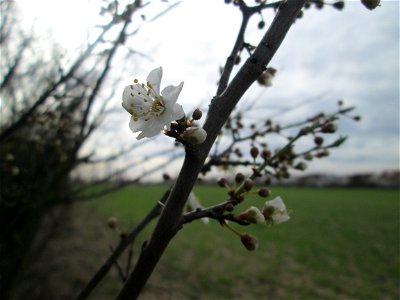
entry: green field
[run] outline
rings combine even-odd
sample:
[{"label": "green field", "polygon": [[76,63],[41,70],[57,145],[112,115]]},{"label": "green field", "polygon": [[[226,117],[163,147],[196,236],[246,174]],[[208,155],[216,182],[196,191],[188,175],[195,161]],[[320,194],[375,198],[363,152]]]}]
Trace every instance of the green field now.
[{"label": "green field", "polygon": [[[273,188],[271,198],[281,196],[292,211],[290,222],[275,226],[259,225],[244,227],[232,224],[235,228],[256,235],[259,241],[259,248],[253,252],[246,251],[236,236],[213,220],[208,226],[199,221],[186,225],[169,246],[144,292],[144,299],[399,299],[399,194],[397,190],[369,189]],[[128,229],[135,224],[163,193],[165,186],[133,186],[111,195],[88,203],[106,220],[110,216],[116,216],[121,222],[121,229]],[[205,204],[215,204],[225,199],[227,191],[214,187],[199,187],[194,190]],[[264,199],[253,195],[247,198],[238,211],[252,205],[262,207]],[[110,282],[96,290],[95,297],[105,297],[105,293],[116,291],[121,284],[111,286]],[[151,228],[140,236],[140,242],[147,238]]]}]

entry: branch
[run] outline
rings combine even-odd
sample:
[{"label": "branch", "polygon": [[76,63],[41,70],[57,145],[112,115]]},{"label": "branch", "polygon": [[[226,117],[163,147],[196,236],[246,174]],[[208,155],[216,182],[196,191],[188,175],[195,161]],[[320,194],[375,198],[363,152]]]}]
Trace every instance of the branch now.
[{"label": "branch", "polygon": [[258,78],[272,58],[279,47],[304,4],[306,0],[288,0],[285,4],[281,5],[269,29],[254,52],[242,67],[224,92],[212,100],[204,128],[208,135],[206,141],[202,144],[191,148],[187,147],[185,159],[181,171],[168,199],[162,213],[149,242],[143,249],[135,268],[127,280],[117,299],[136,299],[153,271],[166,247],[180,228],[182,211],[189,194],[192,189],[207,156],[221,128],[240,99],[253,82]]},{"label": "branch", "polygon": [[90,294],[106,275],[112,266],[117,260],[128,246],[133,243],[138,234],[155,218],[159,215],[162,209],[162,204],[159,203],[165,203],[170,191],[168,190],[163,196],[160,201],[156,203],[156,204],[144,219],[124,238],[122,239],[117,247],[106,261],[100,268],[85,287],[80,293],[77,297],[77,300],[81,300],[86,299]]}]

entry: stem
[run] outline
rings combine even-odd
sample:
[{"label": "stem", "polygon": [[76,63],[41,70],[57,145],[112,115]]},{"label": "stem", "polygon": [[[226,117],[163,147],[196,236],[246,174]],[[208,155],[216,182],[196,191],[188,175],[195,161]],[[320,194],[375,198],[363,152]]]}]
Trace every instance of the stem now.
[{"label": "stem", "polygon": [[234,233],[240,237],[243,235],[238,231],[232,227],[228,225],[228,222],[227,224],[225,221],[224,226]]}]

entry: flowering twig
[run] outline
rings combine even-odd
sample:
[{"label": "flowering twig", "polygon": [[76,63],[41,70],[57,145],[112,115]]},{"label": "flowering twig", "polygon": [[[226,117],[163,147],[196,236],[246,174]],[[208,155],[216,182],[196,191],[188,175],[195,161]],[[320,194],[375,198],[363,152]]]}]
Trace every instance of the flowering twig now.
[{"label": "flowering twig", "polygon": [[204,143],[187,149],[182,168],[148,244],[144,247],[135,267],[118,296],[118,299],[127,299],[137,298],[140,292],[153,271],[165,249],[180,227],[182,210],[213,144],[220,130],[230,114],[247,89],[258,78],[272,58],[283,40],[304,4],[306,0],[289,0],[278,11],[269,29],[252,55],[244,64],[222,94],[213,99],[203,128],[207,133],[207,138]]}]

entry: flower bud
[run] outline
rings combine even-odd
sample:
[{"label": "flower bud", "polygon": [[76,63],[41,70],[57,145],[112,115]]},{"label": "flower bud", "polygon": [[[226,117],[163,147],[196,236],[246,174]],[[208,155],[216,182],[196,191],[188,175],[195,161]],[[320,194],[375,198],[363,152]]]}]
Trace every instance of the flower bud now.
[{"label": "flower bud", "polygon": [[258,191],[258,195],[265,198],[266,196],[267,198],[270,194],[270,190],[266,188],[260,188]]},{"label": "flower bud", "polygon": [[312,133],[312,128],[307,126],[302,128],[301,128],[299,132],[299,135],[306,135],[310,133],[311,131]]},{"label": "flower bud", "polygon": [[241,183],[245,180],[245,176],[241,173],[240,172],[236,174],[235,178],[235,182],[237,183]]},{"label": "flower bud", "polygon": [[204,142],[207,136],[207,135],[206,131],[202,128],[198,127],[190,127],[186,129],[180,136],[183,140],[189,143],[194,145],[201,144]]},{"label": "flower bud", "polygon": [[323,138],[318,136],[314,138],[314,142],[317,146],[321,146],[323,143]]},{"label": "flower bud", "polygon": [[328,150],[325,149],[321,151],[315,154],[317,155],[314,155],[318,158],[326,157],[330,155],[328,154],[330,154]]},{"label": "flower bud", "polygon": [[229,204],[226,204],[224,209],[229,212],[232,212],[234,209],[234,207],[232,203],[227,203]]},{"label": "flower bud", "polygon": [[380,6],[380,0],[361,0],[362,4],[367,8],[370,10],[372,10],[379,6]]},{"label": "flower bud", "polygon": [[252,189],[253,185],[253,181],[250,179],[246,179],[244,182],[243,188],[247,191],[250,191]]},{"label": "flower bud", "polygon": [[261,157],[265,160],[269,159],[270,158],[272,153],[271,152],[270,150],[263,150],[261,153]]},{"label": "flower bud", "polygon": [[311,161],[313,159],[313,155],[310,153],[308,153],[304,155],[304,159],[308,161]]},{"label": "flower bud", "polygon": [[255,224],[261,224],[265,222],[265,219],[263,215],[259,209],[253,206],[252,206],[247,209],[239,214],[237,218],[240,220]]},{"label": "flower bud", "polygon": [[308,165],[304,162],[299,162],[295,167],[295,169],[303,171],[306,170],[307,166]]},{"label": "flower bud", "polygon": [[322,0],[315,0],[315,2],[314,2],[317,9],[322,9],[324,6],[324,1]]},{"label": "flower bud", "polygon": [[268,87],[272,86],[272,80],[274,77],[277,71],[277,70],[271,67],[269,67],[259,76],[257,80],[259,84],[264,86]]},{"label": "flower bud", "polygon": [[228,184],[228,182],[226,178],[222,177],[218,179],[217,184],[221,187],[226,187]]},{"label": "flower bud", "polygon": [[339,1],[335,2],[332,4],[334,8],[339,9],[337,10],[341,10],[343,9],[345,5],[344,1]]},{"label": "flower bud", "polygon": [[254,160],[258,155],[259,153],[259,149],[256,147],[252,147],[250,151],[250,153]]},{"label": "flower bud", "polygon": [[194,120],[200,120],[202,116],[202,112],[199,108],[195,108],[197,109],[193,112],[192,117]]},{"label": "flower bud", "polygon": [[110,217],[108,220],[108,225],[111,229],[115,229],[117,226],[117,218],[113,217]]},{"label": "flower bud", "polygon": [[240,235],[242,236],[240,236],[242,244],[246,247],[247,250],[252,251],[258,248],[258,243],[257,239],[253,236],[246,233],[243,234]]},{"label": "flower bud", "polygon": [[16,166],[12,166],[11,169],[11,173],[14,177],[15,176],[19,175],[20,171],[20,169]]},{"label": "flower bud", "polygon": [[239,195],[234,198],[236,199],[238,203],[240,203],[244,201],[244,196],[243,195]]},{"label": "flower bud", "polygon": [[163,179],[164,181],[168,181],[172,179],[171,178],[169,174],[165,173],[163,175]]}]

